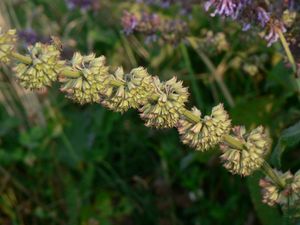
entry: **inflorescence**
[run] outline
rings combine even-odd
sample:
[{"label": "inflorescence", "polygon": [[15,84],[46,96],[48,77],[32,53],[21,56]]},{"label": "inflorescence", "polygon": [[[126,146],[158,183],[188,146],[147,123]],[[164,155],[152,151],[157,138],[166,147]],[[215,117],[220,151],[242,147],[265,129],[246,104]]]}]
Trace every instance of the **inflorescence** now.
[{"label": "inflorescence", "polygon": [[232,128],[230,119],[222,104],[213,107],[211,115],[202,116],[200,110],[195,107],[190,111],[185,108],[189,94],[187,88],[183,86],[183,82],[174,77],[167,81],[162,81],[157,77],[151,76],[144,67],[134,68],[127,74],[121,67],[113,71],[107,64],[104,56],[96,57],[93,53],[85,56],[77,52],[69,62],[60,59],[60,48],[54,44],[45,44],[37,43],[28,47],[28,54],[22,55],[14,50],[17,42],[14,29],[9,31],[0,33],[0,62],[8,64],[14,59],[16,64],[15,68],[17,80],[23,88],[36,89],[44,88],[51,85],[54,81],[58,80],[62,83],[61,90],[67,93],[67,97],[80,104],[98,103],[116,112],[125,112],[131,108],[139,110],[141,118],[145,121],[146,126],[157,128],[177,128],[181,137],[182,142],[199,151],[205,151],[219,145],[222,151],[221,159],[226,169],[235,174],[246,176],[261,168],[268,177],[260,182],[263,192],[263,201],[270,205],[279,204],[283,205],[287,203],[299,204],[300,171],[293,176],[289,173],[282,174],[266,166],[265,158],[270,148],[270,139],[262,126],[247,132],[244,127]]}]

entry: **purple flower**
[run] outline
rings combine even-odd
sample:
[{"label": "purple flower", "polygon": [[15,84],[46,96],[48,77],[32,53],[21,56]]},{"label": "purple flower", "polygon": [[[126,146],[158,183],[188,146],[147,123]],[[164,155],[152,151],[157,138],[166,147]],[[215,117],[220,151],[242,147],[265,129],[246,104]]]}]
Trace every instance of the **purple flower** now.
[{"label": "purple flower", "polygon": [[69,9],[73,10],[77,8],[80,8],[82,10],[88,10],[92,8],[93,8],[94,2],[96,0],[66,0],[67,5]]},{"label": "purple flower", "polygon": [[38,34],[37,36],[36,32],[29,28],[30,29],[25,29],[18,32],[18,37],[22,40],[27,44],[31,45],[38,41]]},{"label": "purple flower", "polygon": [[127,11],[125,11],[121,20],[122,25],[123,29],[124,32],[128,35],[132,33],[133,33],[134,29],[136,28],[138,24],[138,20],[136,16],[134,14],[130,13]]},{"label": "purple flower", "polygon": [[262,27],[265,27],[266,25],[270,20],[270,13],[266,12],[262,7],[257,7],[257,18],[260,23],[261,23]]},{"label": "purple flower", "polygon": [[215,10],[212,14],[211,12],[211,16],[217,16],[215,15],[225,16],[236,17],[237,13],[237,4],[232,1],[234,0],[210,0],[206,2],[204,6],[206,11],[208,11],[211,7],[215,8]]}]

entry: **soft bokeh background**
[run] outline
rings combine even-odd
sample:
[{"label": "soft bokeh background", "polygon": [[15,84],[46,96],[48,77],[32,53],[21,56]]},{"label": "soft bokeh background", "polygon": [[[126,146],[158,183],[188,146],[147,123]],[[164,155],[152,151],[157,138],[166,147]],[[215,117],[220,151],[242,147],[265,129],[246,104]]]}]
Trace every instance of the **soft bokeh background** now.
[{"label": "soft bokeh background", "polygon": [[[144,225],[148,224],[169,225],[207,225],[214,224],[273,225],[280,224],[281,214],[277,208],[271,208],[260,203],[261,199],[257,182],[262,174],[258,173],[246,178],[231,175],[221,166],[217,149],[202,153],[196,152],[181,144],[176,129],[158,130],[146,128],[135,110],[122,115],[108,111],[100,105],[78,105],[65,98],[59,90],[59,84],[54,85],[51,89],[34,92],[23,89],[16,83],[11,68],[1,67],[0,80],[0,224],[7,225],[57,225],[125,225],[129,224]],[[83,1],[81,8],[70,4],[77,1],[51,0],[0,0],[0,26],[5,29],[15,28],[19,31],[21,52],[29,44],[37,41],[48,42],[52,34],[60,38],[64,48],[64,58],[69,59],[74,51],[85,53],[95,52],[99,55],[104,54],[112,67],[123,66],[126,71],[138,66],[146,66],[151,73],[165,80],[175,75],[190,87],[190,106],[197,105],[204,113],[209,113],[214,105],[223,102],[230,113],[233,123],[251,128],[261,124],[266,127],[274,139],[273,146],[280,140],[284,150],[282,169],[296,171],[300,166],[300,146],[285,137],[279,138],[283,130],[300,120],[300,108],[290,72],[282,60],[279,44],[269,48],[256,34],[242,32],[240,27],[236,24],[209,17],[197,3],[188,14],[180,14],[180,6],[164,8],[139,4],[134,1],[108,0]],[[137,13],[143,11],[154,12],[170,20],[178,18],[186,22],[189,28],[186,37],[197,41],[194,46],[182,39],[177,43],[168,44],[159,40],[150,44],[142,34],[125,36],[121,26],[121,20],[124,10]],[[222,41],[213,40],[218,35]],[[276,160],[271,161],[276,165]]]}]

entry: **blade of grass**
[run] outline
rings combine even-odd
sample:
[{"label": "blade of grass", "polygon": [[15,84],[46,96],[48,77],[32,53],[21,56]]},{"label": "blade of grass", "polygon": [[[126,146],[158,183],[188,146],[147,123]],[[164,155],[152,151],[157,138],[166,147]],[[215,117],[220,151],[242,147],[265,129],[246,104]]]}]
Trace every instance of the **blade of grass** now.
[{"label": "blade of grass", "polygon": [[195,97],[198,107],[203,108],[204,106],[203,96],[202,96],[197,84],[197,79],[196,79],[194,70],[193,70],[189,55],[186,47],[185,44],[182,43],[180,46],[181,52],[182,53],[185,64],[188,70],[191,83],[192,91]]}]

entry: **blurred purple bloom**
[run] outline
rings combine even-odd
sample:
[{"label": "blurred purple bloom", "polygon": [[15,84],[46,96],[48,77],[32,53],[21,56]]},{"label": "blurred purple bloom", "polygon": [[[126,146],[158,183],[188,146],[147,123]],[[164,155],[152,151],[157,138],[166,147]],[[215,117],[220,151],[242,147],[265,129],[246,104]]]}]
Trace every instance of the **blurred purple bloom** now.
[{"label": "blurred purple bloom", "polygon": [[36,33],[36,32],[31,29],[25,29],[18,32],[18,37],[26,43],[26,44],[31,45],[38,41],[38,39],[39,39],[37,34]]},{"label": "blurred purple bloom", "polygon": [[121,20],[122,25],[123,29],[124,32],[128,35],[132,33],[133,33],[134,30],[138,24],[138,18],[132,13],[127,12],[129,11],[125,11]]},{"label": "blurred purple bloom", "polygon": [[249,23],[244,23],[243,26],[242,30],[245,31],[249,31],[247,30],[251,29],[251,24]]},{"label": "blurred purple bloom", "polygon": [[206,2],[204,6],[206,11],[208,11],[210,8],[214,8],[215,10],[212,14],[211,12],[211,16],[217,16],[215,15],[225,16],[236,17],[237,13],[238,5],[231,0],[210,0]]},{"label": "blurred purple bloom", "polygon": [[78,8],[82,10],[88,10],[92,8],[93,8],[94,4],[95,4],[95,0],[66,0],[66,1],[68,8],[72,10]]},{"label": "blurred purple bloom", "polygon": [[262,26],[263,27],[267,26],[266,25],[270,20],[270,13],[266,12],[262,7],[257,7],[257,17]]}]

